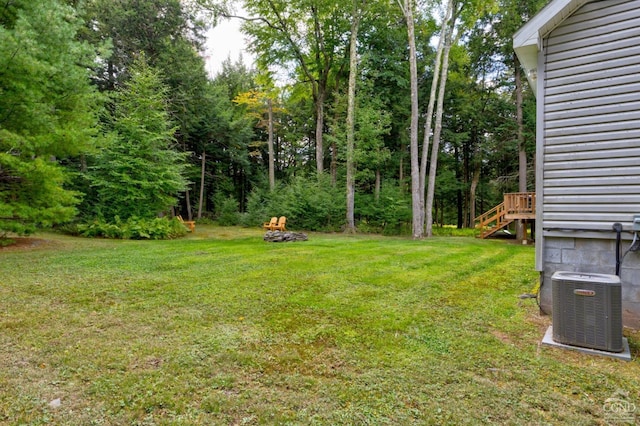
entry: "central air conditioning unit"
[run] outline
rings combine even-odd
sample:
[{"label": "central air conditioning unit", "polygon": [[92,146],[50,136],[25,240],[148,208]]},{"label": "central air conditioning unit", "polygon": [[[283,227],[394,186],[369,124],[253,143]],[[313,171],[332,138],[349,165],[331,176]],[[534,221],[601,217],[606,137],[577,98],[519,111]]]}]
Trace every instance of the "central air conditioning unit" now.
[{"label": "central air conditioning unit", "polygon": [[620,352],[624,351],[623,340],[621,284],[619,276],[613,275],[566,272],[557,272],[552,275],[553,319],[553,340],[559,343],[611,352]]}]

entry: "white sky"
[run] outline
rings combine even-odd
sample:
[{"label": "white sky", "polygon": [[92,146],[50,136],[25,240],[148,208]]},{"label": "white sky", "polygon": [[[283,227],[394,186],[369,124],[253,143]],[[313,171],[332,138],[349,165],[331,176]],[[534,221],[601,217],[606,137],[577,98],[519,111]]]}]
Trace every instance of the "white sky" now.
[{"label": "white sky", "polygon": [[207,33],[207,37],[205,58],[209,75],[213,77],[221,71],[223,61],[230,57],[232,62],[236,62],[241,55],[244,63],[249,67],[253,62],[253,55],[246,50],[246,43],[244,37],[240,32],[241,19],[233,18],[231,19],[221,19],[217,26]]}]

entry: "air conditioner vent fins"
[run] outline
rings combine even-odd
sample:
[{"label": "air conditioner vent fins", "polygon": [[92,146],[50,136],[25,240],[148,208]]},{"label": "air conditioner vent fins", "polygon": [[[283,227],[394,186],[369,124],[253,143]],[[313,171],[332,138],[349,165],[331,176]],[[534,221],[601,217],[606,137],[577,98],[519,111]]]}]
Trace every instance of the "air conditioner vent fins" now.
[{"label": "air conditioner vent fins", "polygon": [[619,277],[615,275],[578,273],[561,271],[553,274],[552,279],[553,313],[553,340],[559,343],[612,352],[623,352],[621,284]]}]

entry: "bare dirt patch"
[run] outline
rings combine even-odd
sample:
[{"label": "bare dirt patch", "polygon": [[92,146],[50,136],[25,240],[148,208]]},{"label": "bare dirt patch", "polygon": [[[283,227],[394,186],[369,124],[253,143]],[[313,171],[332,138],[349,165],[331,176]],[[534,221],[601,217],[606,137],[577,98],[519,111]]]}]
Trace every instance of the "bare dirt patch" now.
[{"label": "bare dirt patch", "polygon": [[50,249],[55,248],[58,244],[57,242],[50,240],[35,238],[31,238],[19,237],[10,239],[15,242],[6,246],[0,246],[0,253],[4,252],[19,251],[35,250],[40,249]]}]

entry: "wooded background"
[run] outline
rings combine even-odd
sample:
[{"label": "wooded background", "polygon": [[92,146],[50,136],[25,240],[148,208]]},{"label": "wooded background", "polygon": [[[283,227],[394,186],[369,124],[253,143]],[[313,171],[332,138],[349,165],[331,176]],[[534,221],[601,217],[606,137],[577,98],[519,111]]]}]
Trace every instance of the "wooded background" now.
[{"label": "wooded background", "polygon": [[[431,235],[431,224],[473,227],[473,217],[501,202],[503,192],[526,191],[534,187],[535,102],[512,49],[512,35],[546,3],[541,0],[484,0],[414,1],[256,0],[232,1],[200,0],[13,0],[0,6],[0,233],[28,233],[40,226],[98,221],[107,223],[175,214],[188,218],[254,226],[274,216],[286,215],[293,228],[311,230],[338,230],[412,234],[416,238]],[[206,31],[222,19],[239,19],[256,59],[255,67],[227,60],[218,76],[208,77],[203,54]]]}]

